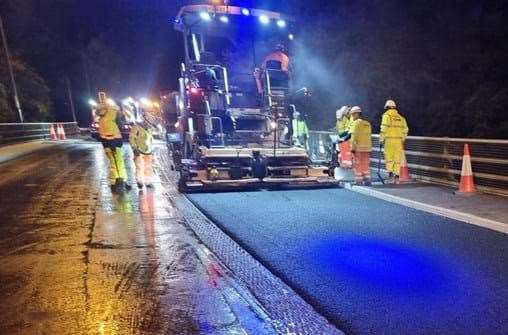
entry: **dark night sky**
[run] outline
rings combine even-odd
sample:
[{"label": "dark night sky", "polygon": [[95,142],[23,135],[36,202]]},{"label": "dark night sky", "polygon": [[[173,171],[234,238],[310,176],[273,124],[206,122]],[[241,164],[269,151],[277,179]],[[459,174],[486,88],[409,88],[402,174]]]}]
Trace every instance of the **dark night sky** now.
[{"label": "dark night sky", "polygon": [[[502,137],[508,132],[508,91],[506,83],[508,79],[508,24],[507,1],[437,0],[360,0],[322,1],[299,0],[289,1],[261,0],[230,1],[239,5],[284,11],[296,17],[302,30],[294,56],[303,66],[299,77],[315,90],[316,112],[309,119],[314,128],[329,128],[333,124],[334,110],[342,104],[360,104],[376,124],[383,101],[389,97],[397,99],[411,122],[413,134]],[[172,29],[171,21],[181,4],[200,3],[204,1],[132,0],[1,0],[0,10],[6,22],[13,51],[38,71],[47,80],[58,119],[68,118],[62,76],[70,76],[83,121],[87,118],[85,102],[89,95],[80,54],[86,54],[91,92],[104,87],[117,96],[155,94],[162,90],[175,88],[179,62],[182,56],[180,36]],[[495,132],[489,131],[489,123],[498,125]]]}]

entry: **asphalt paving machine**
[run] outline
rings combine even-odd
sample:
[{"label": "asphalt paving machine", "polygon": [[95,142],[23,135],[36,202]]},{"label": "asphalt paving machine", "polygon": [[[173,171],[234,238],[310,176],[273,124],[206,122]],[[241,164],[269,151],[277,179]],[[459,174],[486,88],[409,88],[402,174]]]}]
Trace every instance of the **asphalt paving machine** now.
[{"label": "asphalt paving machine", "polygon": [[174,165],[180,174],[179,187],[180,192],[234,189],[246,187],[263,188],[290,186],[325,186],[336,185],[337,181],[330,175],[328,167],[313,165],[303,143],[294,140],[292,122],[293,117],[300,107],[297,102],[308,98],[309,92],[304,88],[294,88],[292,84],[293,73],[283,68],[284,64],[277,61],[263,61],[275,48],[290,48],[294,38],[294,24],[291,17],[272,11],[234,6],[205,4],[184,6],[180,11],[174,22],[175,29],[182,32],[185,60],[181,65],[178,91],[171,95],[169,114],[174,113],[173,132],[168,132],[168,143],[172,149]]}]

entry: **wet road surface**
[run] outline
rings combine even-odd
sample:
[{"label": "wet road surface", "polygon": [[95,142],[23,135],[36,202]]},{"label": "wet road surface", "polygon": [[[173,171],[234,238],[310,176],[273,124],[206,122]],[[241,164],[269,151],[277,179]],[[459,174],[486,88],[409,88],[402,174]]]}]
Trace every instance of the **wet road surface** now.
[{"label": "wet road surface", "polygon": [[[174,185],[167,181],[157,181],[155,190],[138,193],[137,188],[122,196],[112,196],[107,183],[106,164],[100,145],[92,142],[57,146],[0,165],[0,297],[0,334],[243,334],[247,333],[270,334],[272,329],[254,315],[249,315],[249,306],[230,289],[225,271],[183,222],[182,214],[175,209],[166,191]],[[163,149],[158,148],[157,155],[165,154]],[[239,305],[243,315],[238,316]],[[156,169],[167,168],[156,165]]]},{"label": "wet road surface", "polygon": [[351,334],[508,334],[508,235],[400,206],[343,189],[259,192],[235,192],[215,194],[193,194],[188,197],[229,235],[290,286],[341,329]]}]

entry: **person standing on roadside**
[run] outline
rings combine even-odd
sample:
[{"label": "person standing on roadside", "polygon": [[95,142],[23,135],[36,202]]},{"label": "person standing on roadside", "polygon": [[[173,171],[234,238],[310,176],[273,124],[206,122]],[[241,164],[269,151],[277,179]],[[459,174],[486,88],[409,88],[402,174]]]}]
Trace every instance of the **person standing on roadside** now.
[{"label": "person standing on roadside", "polygon": [[142,121],[137,123],[131,130],[129,137],[129,142],[134,154],[134,160],[136,171],[136,179],[139,189],[142,189],[144,185],[148,188],[153,188],[153,168],[152,164],[153,150],[153,136],[151,128],[148,122],[143,117]]},{"label": "person standing on roadside", "polygon": [[[351,107],[347,106],[343,106],[338,110],[336,112],[336,129],[339,136],[340,136],[348,132],[350,126],[351,118],[350,113]],[[350,141],[343,141],[339,143],[339,159],[338,159],[340,167],[350,169],[352,166],[352,156],[350,148]]]},{"label": "person standing on roadside", "polygon": [[113,100],[108,99],[105,92],[99,92],[98,95],[99,102],[96,110],[96,114],[99,118],[99,136],[103,146],[107,158],[109,162],[109,178],[111,189],[114,193],[122,193],[131,188],[127,181],[127,173],[122,152],[122,147],[123,141],[119,126],[120,114],[120,110]]},{"label": "person standing on roadside", "polygon": [[372,137],[371,125],[369,122],[361,117],[362,109],[358,106],[353,106],[350,111],[351,119],[348,131],[346,136],[341,138],[344,141],[349,140],[353,161],[353,168],[355,176],[355,181],[356,185],[360,185],[371,186],[370,160],[370,153],[372,150],[372,144],[371,135]]},{"label": "person standing on roadside", "polygon": [[380,132],[380,144],[384,149],[384,153],[386,168],[392,181],[397,184],[399,183],[401,161],[404,148],[404,143],[409,131],[406,120],[398,111],[395,101],[391,100],[387,100],[385,104],[385,111],[382,117]]}]

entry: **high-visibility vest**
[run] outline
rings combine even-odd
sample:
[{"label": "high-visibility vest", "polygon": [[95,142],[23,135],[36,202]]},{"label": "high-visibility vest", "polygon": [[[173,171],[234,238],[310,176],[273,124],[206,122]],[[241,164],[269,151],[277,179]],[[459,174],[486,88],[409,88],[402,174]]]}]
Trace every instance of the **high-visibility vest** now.
[{"label": "high-visibility vest", "polygon": [[285,72],[289,72],[289,58],[286,54],[281,51],[277,51],[268,55],[264,60],[262,64],[262,68],[266,68],[266,63],[271,60],[277,61],[281,63],[281,70]]},{"label": "high-visibility vest", "polygon": [[349,131],[351,135],[351,150],[361,152],[372,152],[372,131],[371,124],[367,121],[360,118],[351,121],[351,123]]},{"label": "high-visibility vest", "polygon": [[380,141],[384,141],[386,139],[398,139],[404,141],[407,136],[409,131],[406,120],[403,116],[400,115],[396,109],[389,109],[383,114],[382,119],[380,133]]},{"label": "high-visibility vest", "polygon": [[339,119],[337,119],[336,125],[336,129],[338,134],[341,134],[347,131],[348,131],[350,123],[350,118],[348,115],[344,115]]},{"label": "high-visibility vest", "polygon": [[129,142],[133,150],[138,151],[143,154],[148,155],[153,152],[153,136],[151,130],[145,128],[140,125],[135,125],[130,132],[129,138]]},{"label": "high-visibility vest", "polygon": [[102,139],[118,139],[122,138],[120,130],[117,123],[117,119],[119,111],[118,107],[107,104],[100,104],[97,108],[96,113],[99,117],[99,134]]},{"label": "high-visibility vest", "polygon": [[293,133],[293,137],[303,136],[304,135],[308,135],[308,129],[305,121],[304,120],[300,120],[294,119],[292,121]]}]

